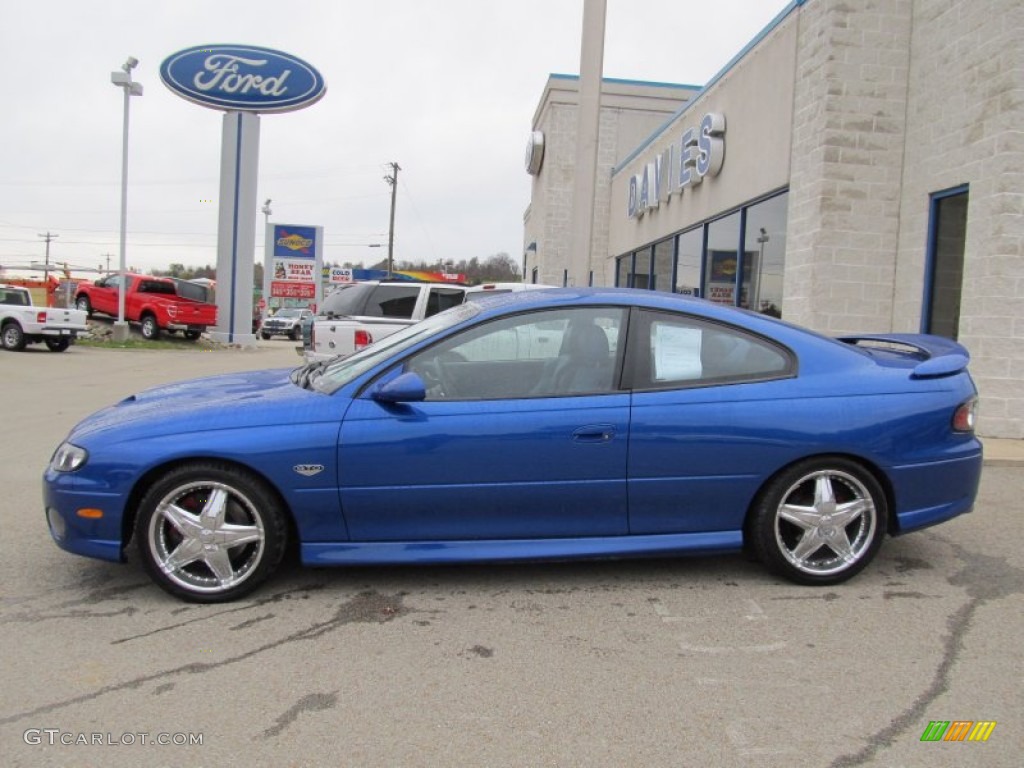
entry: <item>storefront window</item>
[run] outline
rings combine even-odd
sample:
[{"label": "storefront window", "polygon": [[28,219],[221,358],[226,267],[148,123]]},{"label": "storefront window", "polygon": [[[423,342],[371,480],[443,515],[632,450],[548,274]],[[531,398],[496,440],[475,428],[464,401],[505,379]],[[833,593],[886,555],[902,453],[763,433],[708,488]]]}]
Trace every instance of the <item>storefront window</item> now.
[{"label": "storefront window", "polygon": [[653,277],[650,285],[650,289],[668,291],[672,290],[672,268],[674,252],[674,239],[671,238],[657,243],[654,247],[654,262]]},{"label": "storefront window", "polygon": [[634,288],[647,289],[651,287],[650,282],[651,258],[652,248],[646,248],[635,253],[635,264],[633,273],[629,285]]},{"label": "storefront window", "polygon": [[698,227],[679,236],[675,291],[680,294],[692,296],[699,296],[700,279],[703,245],[703,227]]},{"label": "storefront window", "polygon": [[740,306],[781,318],[783,289],[783,271],[786,246],[786,232],[788,193],[784,193],[747,208],[745,235],[744,275]]},{"label": "storefront window", "polygon": [[627,287],[628,283],[628,274],[631,261],[631,256],[625,256],[617,259],[616,266],[616,272],[614,285],[617,287]]},{"label": "storefront window", "polygon": [[968,194],[966,186],[932,196],[926,284],[925,316],[922,323],[923,331],[956,340],[958,336],[967,222]]},{"label": "storefront window", "polygon": [[736,212],[708,224],[708,234],[704,297],[716,303],[734,305],[736,297],[736,280],[738,265],[738,254],[740,219],[740,213]]}]

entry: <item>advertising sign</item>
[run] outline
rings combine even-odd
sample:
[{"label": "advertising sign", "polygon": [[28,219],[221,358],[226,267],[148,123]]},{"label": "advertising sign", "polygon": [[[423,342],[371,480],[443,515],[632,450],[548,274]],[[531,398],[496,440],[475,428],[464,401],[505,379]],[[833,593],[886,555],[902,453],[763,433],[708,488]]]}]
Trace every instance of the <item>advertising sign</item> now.
[{"label": "advertising sign", "polygon": [[316,290],[320,283],[321,265],[322,231],[321,227],[281,224],[270,224],[268,228],[268,258],[265,267],[268,271],[270,298],[316,299]]},{"label": "advertising sign", "polygon": [[191,47],[171,55],[160,64],[160,77],[164,84],[181,97],[208,108],[259,113],[292,111],[311,105],[323,97],[326,87],[323,78],[315,68],[295,56],[268,48],[246,45],[206,45]]}]

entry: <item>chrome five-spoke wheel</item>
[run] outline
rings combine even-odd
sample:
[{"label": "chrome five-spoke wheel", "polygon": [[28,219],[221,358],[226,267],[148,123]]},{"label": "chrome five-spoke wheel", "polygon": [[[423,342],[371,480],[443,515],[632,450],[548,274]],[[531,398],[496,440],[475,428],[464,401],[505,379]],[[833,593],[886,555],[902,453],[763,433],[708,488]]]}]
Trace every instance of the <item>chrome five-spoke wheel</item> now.
[{"label": "chrome five-spoke wheel", "polygon": [[259,480],[229,466],[214,464],[196,464],[172,470],[151,487],[141,503],[136,529],[139,549],[147,569],[160,586],[175,595],[199,602],[217,602],[236,598],[252,590],[273,572],[284,551],[285,528],[282,512],[274,494]]},{"label": "chrome five-spoke wheel", "polygon": [[823,457],[802,462],[786,470],[769,483],[756,506],[751,530],[754,549],[762,560],[776,571],[797,582],[808,584],[833,584],[852,577],[874,557],[886,532],[887,508],[884,494],[875,478],[859,465],[847,459]]}]

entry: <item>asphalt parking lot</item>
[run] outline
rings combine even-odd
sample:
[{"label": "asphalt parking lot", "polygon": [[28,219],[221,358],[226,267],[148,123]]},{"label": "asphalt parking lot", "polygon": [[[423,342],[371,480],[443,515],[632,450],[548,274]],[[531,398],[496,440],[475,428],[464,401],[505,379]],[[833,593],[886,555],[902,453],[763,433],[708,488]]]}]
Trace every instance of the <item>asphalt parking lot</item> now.
[{"label": "asphalt parking lot", "polygon": [[[2,644],[0,763],[13,766],[247,765],[252,766],[834,766],[1020,766],[1024,740],[1024,555],[1020,546],[1024,467],[986,467],[976,512],[937,528],[888,541],[869,570],[841,588],[812,589],[779,581],[743,557],[619,562],[314,570],[291,566],[250,598],[227,606],[197,606],[178,602],[149,583],[136,558],[122,566],[71,556],[51,543],[41,507],[40,476],[52,451],[79,417],[142,388],[182,378],[252,368],[296,366],[294,342],[274,338],[251,350],[116,350],[75,346],[61,355],[40,349],[0,354],[5,439],[0,445],[3,530],[0,536],[0,640]],[[922,742],[930,721],[995,721],[987,742]]]}]

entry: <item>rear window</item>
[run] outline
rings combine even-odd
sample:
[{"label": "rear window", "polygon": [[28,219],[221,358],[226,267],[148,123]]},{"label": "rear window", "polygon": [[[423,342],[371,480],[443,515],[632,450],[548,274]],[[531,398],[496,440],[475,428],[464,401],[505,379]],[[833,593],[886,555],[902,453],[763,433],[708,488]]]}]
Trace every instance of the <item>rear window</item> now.
[{"label": "rear window", "polygon": [[378,285],[367,301],[363,315],[407,319],[412,318],[420,292],[420,286]]},{"label": "rear window", "polygon": [[365,283],[352,283],[339,288],[324,299],[321,310],[321,314],[329,316],[345,316],[362,315],[366,300],[373,290],[374,285]]}]

